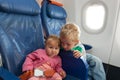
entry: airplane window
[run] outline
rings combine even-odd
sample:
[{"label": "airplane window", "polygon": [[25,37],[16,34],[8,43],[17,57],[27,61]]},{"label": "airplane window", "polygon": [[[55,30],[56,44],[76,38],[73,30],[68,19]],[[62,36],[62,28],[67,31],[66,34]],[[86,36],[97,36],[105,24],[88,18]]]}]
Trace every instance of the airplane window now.
[{"label": "airplane window", "polygon": [[99,32],[104,28],[104,27],[106,15],[106,10],[104,5],[95,3],[93,4],[87,5],[87,6],[83,12],[85,12],[83,14],[85,15],[82,16],[84,21],[83,22],[83,26],[86,31],[87,29],[87,33],[88,31],[91,32],[96,32],[94,33]]}]

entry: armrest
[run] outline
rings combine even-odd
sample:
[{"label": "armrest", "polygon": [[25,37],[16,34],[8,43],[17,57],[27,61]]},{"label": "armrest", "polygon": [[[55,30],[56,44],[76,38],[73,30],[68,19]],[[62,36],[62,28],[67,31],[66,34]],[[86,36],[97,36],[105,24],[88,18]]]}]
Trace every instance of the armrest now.
[{"label": "armrest", "polygon": [[[4,80],[20,80],[18,77],[8,71],[2,67],[0,67],[0,78],[1,78]],[[0,79],[0,80],[1,80],[2,79]]]},{"label": "armrest", "polygon": [[89,50],[92,49],[92,46],[88,44],[83,44],[85,48],[85,50]]}]

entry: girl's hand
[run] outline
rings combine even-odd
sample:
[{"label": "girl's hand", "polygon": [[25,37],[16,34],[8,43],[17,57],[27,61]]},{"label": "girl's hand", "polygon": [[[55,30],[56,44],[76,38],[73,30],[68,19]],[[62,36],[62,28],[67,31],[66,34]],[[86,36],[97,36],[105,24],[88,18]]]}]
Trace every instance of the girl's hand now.
[{"label": "girl's hand", "polygon": [[22,74],[19,76],[20,80],[27,80],[31,77],[34,76],[34,71],[33,70],[30,70],[26,71]]},{"label": "girl's hand", "polygon": [[44,75],[47,77],[52,77],[54,75],[55,71],[56,70],[50,69],[45,71],[44,70]]},{"label": "girl's hand", "polygon": [[78,50],[74,50],[73,52],[73,56],[76,58],[78,58],[82,56],[82,55]]},{"label": "girl's hand", "polygon": [[67,77],[66,76],[66,72],[64,71],[60,71],[59,73],[62,77],[63,78]]}]

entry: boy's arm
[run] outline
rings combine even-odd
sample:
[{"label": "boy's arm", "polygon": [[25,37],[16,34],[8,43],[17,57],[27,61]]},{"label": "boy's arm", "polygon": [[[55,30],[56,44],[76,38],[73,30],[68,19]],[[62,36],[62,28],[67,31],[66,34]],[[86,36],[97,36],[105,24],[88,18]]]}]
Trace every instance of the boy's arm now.
[{"label": "boy's arm", "polygon": [[77,50],[81,53],[83,52],[83,51],[82,47],[78,45],[78,46],[73,47],[71,50],[74,50],[72,51]]},{"label": "boy's arm", "polygon": [[84,46],[81,44],[79,44],[77,45],[70,50],[72,50],[74,54],[72,55],[76,58],[80,58],[79,57],[87,55],[86,54],[86,52]]}]

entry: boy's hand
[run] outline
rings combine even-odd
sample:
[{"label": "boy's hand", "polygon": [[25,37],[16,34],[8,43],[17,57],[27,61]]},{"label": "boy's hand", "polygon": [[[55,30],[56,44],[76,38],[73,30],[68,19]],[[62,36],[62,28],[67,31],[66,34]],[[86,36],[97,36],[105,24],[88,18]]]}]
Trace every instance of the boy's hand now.
[{"label": "boy's hand", "polygon": [[59,73],[62,77],[63,78],[67,77],[66,76],[66,72],[64,71],[60,71]]},{"label": "boy's hand", "polygon": [[73,52],[73,56],[76,58],[78,58],[82,56],[82,55],[78,50],[74,50]]}]

